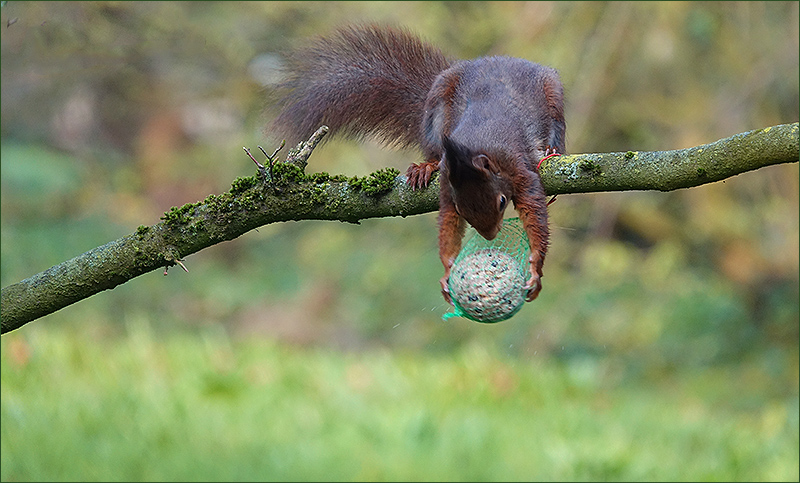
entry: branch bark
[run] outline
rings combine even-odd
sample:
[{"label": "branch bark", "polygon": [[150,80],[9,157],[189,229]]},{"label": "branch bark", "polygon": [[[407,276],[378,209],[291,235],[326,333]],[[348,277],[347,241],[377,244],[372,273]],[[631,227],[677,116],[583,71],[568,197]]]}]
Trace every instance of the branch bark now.
[{"label": "branch bark", "polygon": [[[275,163],[258,176],[235,179],[228,193],[208,196],[204,201],[173,208],[162,217],[162,221],[152,226],[141,226],[134,232],[2,289],[0,296],[0,329],[5,333],[92,295],[114,287],[145,273],[174,265],[187,256],[217,243],[235,238],[255,228],[275,222],[295,220],[336,220],[354,223],[367,218],[414,215],[438,210],[438,177],[425,189],[414,191],[405,186],[405,177],[392,169],[384,169],[363,178],[349,178],[321,173],[306,175],[304,170],[308,157],[321,134],[317,133],[299,153],[290,153],[289,163]],[[798,123],[770,127],[735,135],[710,144],[675,151],[636,152],[566,155],[548,159],[541,165],[541,178],[548,194],[577,193],[625,190],[656,190],[665,191],[702,185],[770,165],[797,162],[799,145]]]}]

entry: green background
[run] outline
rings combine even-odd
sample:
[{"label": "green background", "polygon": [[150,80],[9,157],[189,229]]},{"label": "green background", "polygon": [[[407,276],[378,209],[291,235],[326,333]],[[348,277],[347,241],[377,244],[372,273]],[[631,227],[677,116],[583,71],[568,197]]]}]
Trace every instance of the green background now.
[{"label": "green background", "polygon": [[[551,239],[541,296],[508,321],[492,325],[440,317],[449,309],[440,296],[435,215],[366,220],[359,225],[315,221],[272,224],[184,259],[190,271],[152,272],[26,325],[0,339],[0,477],[4,480],[402,479],[421,480],[579,479],[798,480],[798,191],[797,163],[761,169],[701,187],[670,192],[621,192],[562,196],[550,207]],[[263,128],[276,111],[269,94],[281,53],[314,35],[353,22],[383,22],[405,26],[457,59],[499,54],[522,57],[558,68],[565,86],[568,152],[681,149],[771,125],[798,121],[798,2],[489,2],[96,2],[8,2],[1,8],[2,204],[0,256],[2,287],[157,221],[168,208],[228,190],[233,179],[255,173],[241,146],[277,146]],[[389,165],[403,170],[421,154],[334,139],[314,152],[307,170],[360,176]]]}]

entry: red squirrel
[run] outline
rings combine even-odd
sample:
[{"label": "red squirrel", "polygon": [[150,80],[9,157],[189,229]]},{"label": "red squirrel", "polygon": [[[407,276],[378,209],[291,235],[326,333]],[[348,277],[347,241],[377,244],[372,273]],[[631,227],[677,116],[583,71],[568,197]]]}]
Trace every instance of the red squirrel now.
[{"label": "red squirrel", "polygon": [[454,61],[447,58],[438,50],[404,30],[383,26],[347,26],[290,54],[287,60],[287,78],[278,86],[283,108],[269,129],[294,141],[305,140],[322,124],[329,126],[329,136],[337,134],[356,138],[373,137],[389,145],[421,147],[425,161],[407,168],[407,183],[415,189],[427,186],[434,171],[440,171],[438,252],[445,272],[439,283],[445,300],[452,305],[447,284],[450,270],[460,250],[466,222],[489,241],[498,234],[509,201],[514,203],[530,242],[530,277],[526,284],[528,302],[536,298],[541,290],[542,268],[548,246],[549,235],[547,206],[537,164],[548,154],[565,154],[565,128],[562,85],[556,70],[523,59],[500,56]]}]

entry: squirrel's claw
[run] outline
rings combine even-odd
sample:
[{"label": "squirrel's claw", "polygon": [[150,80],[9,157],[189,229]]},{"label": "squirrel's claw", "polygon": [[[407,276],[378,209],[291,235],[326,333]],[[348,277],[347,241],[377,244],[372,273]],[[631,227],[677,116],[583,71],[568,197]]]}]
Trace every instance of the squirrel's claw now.
[{"label": "squirrel's claw", "polygon": [[449,275],[446,275],[440,279],[441,292],[445,300],[448,304],[453,305],[448,286]]},{"label": "squirrel's claw", "polygon": [[533,259],[533,253],[529,260],[530,274],[531,276],[523,288],[527,291],[525,300],[529,302],[533,301],[538,295],[542,288],[541,281],[541,273],[536,268],[537,264]]},{"label": "squirrel's claw", "polygon": [[407,178],[407,184],[413,189],[420,189],[427,186],[434,171],[438,170],[438,164],[427,162],[417,164],[412,163],[407,170],[406,174]]},{"label": "squirrel's claw", "polygon": [[534,300],[538,295],[542,288],[541,283],[540,277],[537,275],[533,275],[526,284],[523,288],[527,290],[526,298],[526,302],[530,302]]},{"label": "squirrel's claw", "polygon": [[429,180],[430,174],[426,174],[425,163],[418,164],[414,163],[409,166],[406,174],[407,176],[407,184],[413,189],[419,189],[427,186]]},{"label": "squirrel's claw", "polygon": [[537,164],[536,168],[538,171],[543,161],[551,157],[556,156],[562,156],[554,147],[548,145],[545,149],[541,157],[541,158]]},{"label": "squirrel's claw", "polygon": [[413,189],[417,189],[418,177],[419,169],[419,165],[413,162],[408,168],[406,172],[407,182],[408,186],[409,186]]}]

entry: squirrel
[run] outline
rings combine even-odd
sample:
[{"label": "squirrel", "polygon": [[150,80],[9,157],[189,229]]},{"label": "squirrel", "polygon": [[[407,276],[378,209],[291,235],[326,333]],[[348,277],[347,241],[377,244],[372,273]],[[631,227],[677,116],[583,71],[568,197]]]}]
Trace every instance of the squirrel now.
[{"label": "squirrel", "polygon": [[421,148],[425,159],[407,168],[407,183],[415,190],[427,186],[434,171],[440,171],[438,252],[445,271],[440,283],[443,298],[452,305],[448,287],[449,272],[460,250],[466,222],[488,241],[494,239],[499,232],[508,202],[514,202],[530,244],[530,277],[525,284],[526,302],[535,299],[541,290],[542,268],[549,242],[547,204],[537,165],[548,155],[565,153],[565,124],[563,108],[563,89],[557,70],[519,58],[500,56],[483,57],[472,60],[451,60],[444,53],[403,29],[388,26],[360,25],[341,28],[330,35],[318,37],[310,44],[291,53],[287,59],[286,77],[278,86],[282,110],[267,129],[297,141],[306,139],[322,124],[329,126],[329,134],[361,139],[369,136],[388,145]]}]

